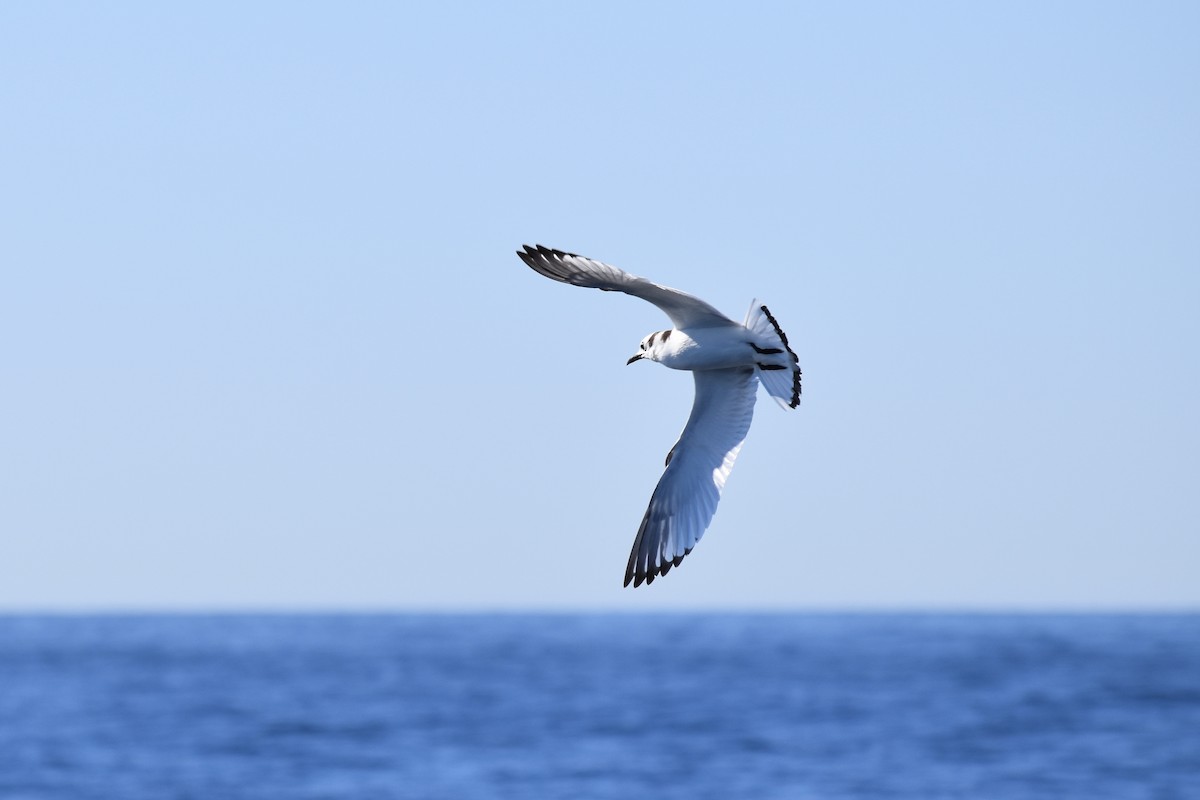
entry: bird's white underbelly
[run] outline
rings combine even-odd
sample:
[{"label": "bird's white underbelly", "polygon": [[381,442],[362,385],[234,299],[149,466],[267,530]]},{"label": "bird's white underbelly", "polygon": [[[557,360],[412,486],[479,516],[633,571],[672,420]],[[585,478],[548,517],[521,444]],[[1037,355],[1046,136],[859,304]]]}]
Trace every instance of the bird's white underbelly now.
[{"label": "bird's white underbelly", "polygon": [[741,326],[736,327],[696,329],[687,331],[675,330],[657,355],[656,360],[665,366],[680,370],[700,370],[723,369],[752,365],[754,361],[754,351],[749,342],[748,332]]}]

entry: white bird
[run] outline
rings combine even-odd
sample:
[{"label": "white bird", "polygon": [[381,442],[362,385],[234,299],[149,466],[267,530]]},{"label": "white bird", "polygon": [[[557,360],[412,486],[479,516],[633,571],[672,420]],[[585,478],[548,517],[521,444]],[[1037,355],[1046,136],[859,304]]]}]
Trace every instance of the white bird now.
[{"label": "white bird", "polygon": [[741,325],[698,298],[588,258],[540,246],[526,246],[516,253],[536,272],[557,281],[583,287],[622,292],[647,300],[665,312],[675,327],[647,335],[627,364],[640,360],[656,361],[670,368],[693,371],[695,395],[692,411],[678,441],[666,455],[666,468],[654,492],[635,539],[625,574],[624,585],[650,583],[676,566],[692,551],[712,520],[725,482],[750,427],[759,381],[784,409],[794,409],[800,404],[801,370],[786,336],[767,307],[755,301]]}]

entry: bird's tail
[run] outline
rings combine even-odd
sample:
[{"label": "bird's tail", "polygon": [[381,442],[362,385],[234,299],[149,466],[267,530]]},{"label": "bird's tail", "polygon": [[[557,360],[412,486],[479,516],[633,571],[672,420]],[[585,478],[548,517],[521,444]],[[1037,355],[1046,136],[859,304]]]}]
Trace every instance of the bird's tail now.
[{"label": "bird's tail", "polygon": [[788,338],[766,305],[754,300],[748,312],[744,325],[754,336],[756,349],[759,353],[757,371],[760,381],[769,394],[785,409],[794,409],[800,404],[801,390],[801,371],[796,354],[789,345]]}]

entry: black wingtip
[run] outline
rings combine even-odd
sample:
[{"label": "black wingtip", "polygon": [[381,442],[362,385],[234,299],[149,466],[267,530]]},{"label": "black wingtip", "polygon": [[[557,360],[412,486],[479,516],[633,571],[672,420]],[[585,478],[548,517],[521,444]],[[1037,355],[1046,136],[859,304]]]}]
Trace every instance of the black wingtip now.
[{"label": "black wingtip", "polygon": [[535,260],[542,259],[548,262],[569,258],[583,258],[577,254],[564,251],[538,244],[533,245],[523,244],[523,251],[519,250],[515,252],[528,264],[532,266]]},{"label": "black wingtip", "polygon": [[627,572],[624,581],[623,587],[629,587],[631,581],[634,588],[638,588],[644,583],[648,585],[651,584],[656,576],[653,571],[648,573],[644,572],[640,569],[634,569]]},{"label": "black wingtip", "polygon": [[536,246],[538,252],[544,256],[562,258],[583,258],[577,254],[548,247],[538,243]]}]

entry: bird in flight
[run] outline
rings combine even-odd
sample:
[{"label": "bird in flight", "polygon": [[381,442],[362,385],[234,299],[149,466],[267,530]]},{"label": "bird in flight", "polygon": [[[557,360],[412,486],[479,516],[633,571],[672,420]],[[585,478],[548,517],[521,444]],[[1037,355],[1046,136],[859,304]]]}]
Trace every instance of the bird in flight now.
[{"label": "bird in flight", "polygon": [[692,371],[695,383],[695,397],[691,413],[677,443],[668,451],[664,470],[634,540],[623,584],[649,584],[675,567],[692,551],[712,520],[725,482],[750,427],[759,381],[784,409],[795,409],[801,401],[801,370],[787,337],[766,305],[753,302],[743,324],[732,320],[701,299],[585,257],[545,247],[524,245],[516,254],[536,272],[557,281],[581,287],[620,292],[639,297],[661,308],[675,327],[647,335],[627,364],[642,360],[655,361],[674,369]]}]

